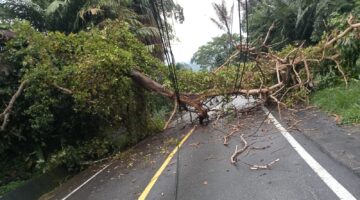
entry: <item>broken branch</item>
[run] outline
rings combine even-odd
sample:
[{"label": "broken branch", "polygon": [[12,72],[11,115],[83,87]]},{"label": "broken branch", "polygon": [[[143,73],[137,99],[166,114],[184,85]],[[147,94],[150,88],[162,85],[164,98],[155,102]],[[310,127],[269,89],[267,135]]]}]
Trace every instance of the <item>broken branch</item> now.
[{"label": "broken branch", "polygon": [[243,136],[245,135],[243,133],[240,137],[244,144],[243,149],[242,147],[239,151],[238,149],[238,145],[236,145],[235,151],[232,155],[230,160],[232,164],[236,164],[237,160],[237,157],[242,153],[249,147],[247,142],[244,138]]},{"label": "broken branch", "polygon": [[166,130],[168,127],[171,121],[175,114],[178,107],[178,102],[176,99],[174,102],[174,105],[175,103],[173,111],[171,115],[165,125],[163,129],[164,130]]},{"label": "broken branch", "polygon": [[235,133],[240,130],[236,128],[228,134],[223,137],[224,141],[223,143],[226,147],[228,145],[229,137],[230,137]]},{"label": "broken branch", "polygon": [[2,126],[1,125],[0,131],[4,131],[9,121],[9,115],[11,111],[12,107],[13,109],[14,104],[19,96],[20,96],[25,86],[28,82],[28,80],[26,80],[21,83],[16,92],[12,97],[8,105],[0,115],[0,120],[2,117],[3,121]]},{"label": "broken branch", "polygon": [[281,160],[279,158],[265,165],[248,164],[246,162],[245,164],[249,165],[251,170],[269,170],[272,168],[270,167]]}]

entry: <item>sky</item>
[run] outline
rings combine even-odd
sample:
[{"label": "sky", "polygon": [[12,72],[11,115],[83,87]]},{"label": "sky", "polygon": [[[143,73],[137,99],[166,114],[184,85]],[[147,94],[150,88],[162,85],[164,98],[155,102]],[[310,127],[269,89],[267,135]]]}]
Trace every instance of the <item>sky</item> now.
[{"label": "sky", "polygon": [[[183,24],[181,24],[174,22],[175,30],[176,35],[179,41],[172,41],[172,46],[176,62],[181,62],[190,63],[191,58],[200,46],[204,45],[208,42],[214,37],[221,35],[226,32],[219,29],[210,19],[210,17],[217,19],[215,12],[212,6],[212,2],[221,3],[221,0],[174,0],[178,3],[184,8],[184,12],[185,20]],[[236,1],[232,0],[226,0],[226,4],[229,9],[235,2],[234,11],[234,22],[233,33],[239,33],[238,19],[238,15],[236,11],[237,6]]]}]

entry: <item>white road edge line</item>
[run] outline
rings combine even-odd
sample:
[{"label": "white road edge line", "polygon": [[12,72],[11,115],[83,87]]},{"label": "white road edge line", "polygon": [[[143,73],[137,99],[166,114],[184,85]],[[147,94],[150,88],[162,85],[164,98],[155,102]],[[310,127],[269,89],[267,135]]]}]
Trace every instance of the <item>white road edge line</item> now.
[{"label": "white road edge line", "polygon": [[267,108],[263,106],[262,108],[265,113],[269,115],[269,118],[276,127],[290,144],[295,150],[305,161],[313,170],[323,181],[341,200],[356,200],[356,198],[343,186],[324,168],[302,147],[300,143],[298,143],[292,135],[283,127],[269,111]]},{"label": "white road edge line", "polygon": [[99,174],[111,165],[113,163],[109,163],[111,164],[108,164],[105,166],[100,170],[88,179],[75,189],[66,196],[62,198],[62,200],[66,200],[67,199],[76,192],[89,182],[93,179]]}]

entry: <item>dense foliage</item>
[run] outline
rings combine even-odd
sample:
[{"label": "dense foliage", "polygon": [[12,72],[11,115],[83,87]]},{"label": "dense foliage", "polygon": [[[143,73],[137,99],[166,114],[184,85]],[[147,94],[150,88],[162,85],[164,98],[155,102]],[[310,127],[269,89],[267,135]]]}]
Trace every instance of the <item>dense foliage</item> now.
[{"label": "dense foliage", "polygon": [[[139,70],[161,83],[167,81],[167,74],[161,62],[163,55],[160,36],[156,23],[157,17],[149,0],[128,0],[124,1],[112,0],[5,0],[0,2],[0,29],[11,29],[17,36],[5,44],[2,37],[0,43],[0,109],[4,109],[20,85],[25,85],[11,110],[9,119],[2,119],[1,124],[7,123],[4,130],[0,132],[0,155],[1,161],[0,186],[9,182],[18,183],[35,173],[48,170],[59,165],[64,165],[73,170],[81,168],[85,162],[105,157],[118,150],[136,143],[141,139],[159,130],[162,126],[169,104],[168,100],[146,91],[130,79],[128,75],[130,70],[135,69]],[[173,17],[180,23],[184,21],[183,8],[172,0],[156,1],[157,6],[163,3],[166,16]],[[168,27],[171,35],[171,27]]]},{"label": "dense foliage", "polygon": [[[124,1],[114,0],[33,0],[29,1],[25,0],[4,0],[0,2],[0,10],[3,13],[0,17],[0,22],[4,23],[13,21],[15,18],[24,19],[30,21],[33,26],[42,31],[59,31],[68,33],[73,32],[77,32],[84,29],[93,27],[107,19],[121,19],[130,23],[133,28],[140,29],[140,24],[146,27],[154,27],[156,26],[154,17],[149,0],[128,0]],[[167,16],[175,16],[177,20],[181,22],[184,20],[182,7],[174,2],[173,0],[163,0]]]},{"label": "dense foliage", "polygon": [[[292,106],[298,103],[309,103],[309,95],[317,90],[338,85],[345,82],[357,82],[360,78],[360,40],[358,31],[351,32],[338,39],[330,49],[325,48],[326,44],[335,37],[348,28],[350,24],[359,23],[359,1],[313,1],[299,0],[295,1],[278,0],[274,1],[250,1],[248,9],[249,19],[249,33],[250,45],[254,50],[250,52],[250,59],[252,63],[248,63],[250,70],[246,72],[242,87],[249,88],[259,87],[260,82],[265,84],[271,82],[275,77],[275,66],[284,61],[277,60],[277,58],[285,58],[285,63],[297,63],[291,71],[298,73],[287,78],[286,86],[284,91],[278,91],[278,100],[284,103],[283,105]],[[226,49],[228,36],[224,34],[221,38],[215,38],[207,44],[200,47],[191,60],[197,63],[205,70],[213,71],[227,60],[231,54],[227,53]],[[235,56],[226,71],[232,71],[233,75],[237,73],[233,65],[239,65],[239,56]],[[211,80],[204,84],[210,87],[217,87],[215,78],[205,76],[202,80]],[[219,83],[226,83],[235,77],[229,73],[226,80]],[[260,76],[258,69],[254,68],[255,64],[264,72],[265,77]],[[245,31],[246,29],[245,12],[242,23]],[[305,63],[310,66],[310,71],[303,70]],[[302,80],[308,79],[306,87],[302,87]],[[268,55],[263,57],[258,53],[262,51],[262,55]],[[264,43],[266,35],[268,40]],[[308,60],[301,63],[304,58]],[[244,11],[246,5],[242,5]],[[255,82],[259,84],[251,84]]]},{"label": "dense foliage", "polygon": [[[135,68],[150,75],[154,75],[154,79],[161,81],[163,68],[161,63],[149,53],[143,44],[139,42],[129,30],[127,23],[117,20],[106,22],[105,29],[92,29],[91,31],[68,35],[58,32],[41,33],[37,31],[26,22],[15,23],[13,30],[17,33],[17,37],[7,43],[6,49],[2,54],[2,62],[6,68],[7,74],[2,74],[0,88],[2,94],[0,100],[5,104],[15,92],[20,82],[29,81],[21,97],[17,100],[5,131],[1,133],[0,153],[2,162],[11,163],[14,156],[26,160],[26,166],[30,169],[43,169],[54,163],[64,163],[74,168],[81,162],[102,157],[119,147],[116,142],[121,143],[120,147],[132,144],[149,134],[160,129],[162,121],[156,114],[166,101],[147,92],[133,82],[127,75],[131,69]],[[110,132],[116,132],[116,138],[108,139],[111,143],[97,139],[90,141],[88,145],[86,140],[96,137],[101,133],[111,135]],[[73,148],[80,145],[85,147],[80,153],[75,153]]]},{"label": "dense foliage", "polygon": [[310,43],[319,42],[324,33],[331,31],[334,27],[330,20],[336,15],[346,15],[350,12],[357,15],[359,8],[359,1],[355,0],[292,0],[270,0],[258,1],[256,0],[250,4],[249,13],[249,29],[251,41],[264,37],[272,23],[275,23],[276,28],[271,38],[272,44],[281,43],[280,47],[290,43],[299,43],[305,40]]},{"label": "dense foliage", "polygon": [[[235,46],[229,44],[229,38],[228,34],[224,34],[222,35],[214,38],[206,44],[200,47],[199,47],[198,51],[194,54],[191,60],[192,63],[194,63],[198,64],[201,68],[201,69],[206,71],[208,70],[212,70],[222,65],[227,59],[234,51],[235,50]],[[233,34],[231,38],[234,44],[235,44],[239,43],[240,39],[238,34]]]}]

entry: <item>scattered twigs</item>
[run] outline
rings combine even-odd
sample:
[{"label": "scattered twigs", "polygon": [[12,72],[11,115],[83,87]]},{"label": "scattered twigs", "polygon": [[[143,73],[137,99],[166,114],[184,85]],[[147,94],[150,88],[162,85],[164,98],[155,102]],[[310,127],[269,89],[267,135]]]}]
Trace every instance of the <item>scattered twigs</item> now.
[{"label": "scattered twigs", "polygon": [[224,136],[223,135],[224,142],[223,143],[226,147],[229,143],[227,142],[229,142],[229,138],[235,133],[239,131],[239,129],[238,128],[234,128],[230,133]]},{"label": "scattered twigs", "polygon": [[250,169],[253,170],[271,170],[272,165],[273,165],[281,160],[279,158],[265,165],[250,164],[246,163],[245,164],[250,166]]},{"label": "scattered twigs", "polygon": [[19,96],[20,96],[25,86],[28,82],[27,80],[26,80],[21,83],[16,92],[12,97],[8,105],[0,115],[0,119],[3,119],[3,122],[1,128],[0,126],[0,131],[4,131],[9,121],[9,117],[12,107],[13,109],[14,104]]},{"label": "scattered twigs", "polygon": [[163,129],[164,130],[166,130],[167,129],[175,114],[178,108],[178,102],[175,98],[174,103],[174,108],[172,113],[166,123]]},{"label": "scattered twigs", "polygon": [[288,128],[289,130],[293,130],[294,129],[298,130],[300,129],[296,128],[299,123],[303,121],[301,120],[296,120],[294,119],[295,122],[291,124]]},{"label": "scattered twigs", "polygon": [[286,104],[283,103],[277,99],[274,95],[270,95],[270,98],[274,100],[277,104],[278,112],[278,113],[281,120],[281,106],[285,106],[283,107],[287,108]]},{"label": "scattered twigs", "polygon": [[237,160],[237,157],[242,153],[249,147],[247,142],[244,138],[244,134],[243,133],[240,137],[244,144],[243,149],[242,147],[239,151],[238,149],[238,145],[236,145],[235,151],[232,155],[230,159],[230,160],[232,164],[236,164]]}]

